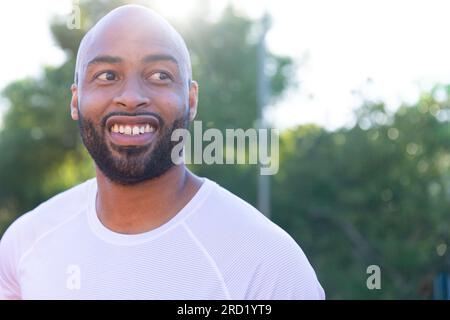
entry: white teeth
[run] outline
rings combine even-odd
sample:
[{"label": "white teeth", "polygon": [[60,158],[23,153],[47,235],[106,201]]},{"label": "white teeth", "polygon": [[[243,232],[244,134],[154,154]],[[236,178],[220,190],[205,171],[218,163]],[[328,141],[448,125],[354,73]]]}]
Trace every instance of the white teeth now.
[{"label": "white teeth", "polygon": [[115,124],[111,127],[111,132],[124,134],[129,135],[137,135],[145,133],[154,132],[155,130],[156,129],[148,124],[140,126],[121,125]]},{"label": "white teeth", "polygon": [[154,132],[155,130],[155,128],[154,127],[149,125],[150,124],[147,124],[144,129],[144,132],[148,133],[149,132]]}]

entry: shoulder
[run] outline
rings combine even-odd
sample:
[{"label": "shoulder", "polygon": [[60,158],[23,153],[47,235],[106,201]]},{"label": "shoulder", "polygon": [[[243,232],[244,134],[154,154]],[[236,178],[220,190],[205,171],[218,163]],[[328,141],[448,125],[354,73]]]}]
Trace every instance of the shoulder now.
[{"label": "shoulder", "polygon": [[79,212],[87,205],[87,201],[92,184],[96,182],[91,179],[51,198],[34,209],[24,214],[13,222],[6,231],[2,237],[0,243],[0,299],[21,299],[18,269],[22,258],[42,236],[53,230]]},{"label": "shoulder", "polygon": [[208,234],[222,235],[223,239],[230,237],[235,240],[241,240],[241,245],[257,246],[261,245],[275,247],[283,246],[288,250],[296,250],[298,246],[289,234],[250,204],[211,180],[205,180],[209,185],[210,191],[202,206],[198,210],[188,221],[190,226],[200,233],[207,235]]},{"label": "shoulder", "polygon": [[[188,224],[222,271],[225,279],[232,287],[239,288],[239,297],[247,299],[315,299],[324,297],[323,291],[316,277],[315,273],[306,256],[297,242],[284,230],[265,216],[250,204],[213,182],[207,181],[212,185],[212,189],[200,212],[192,216]],[[236,278],[236,274],[240,274],[240,278]]]},{"label": "shoulder", "polygon": [[87,206],[91,188],[95,182],[95,179],[90,179],[52,197],[35,208],[19,217],[9,228],[17,231],[25,229],[29,231],[34,230],[38,232],[45,232],[47,228],[52,228],[78,212]]},{"label": "shoulder", "polygon": [[42,235],[69,219],[80,211],[87,205],[92,184],[95,183],[95,179],[91,179],[82,183],[56,195],[41,204],[37,207],[21,216],[12,223],[6,231],[2,238],[1,243],[2,247],[11,246],[20,251],[26,250],[30,246]]}]

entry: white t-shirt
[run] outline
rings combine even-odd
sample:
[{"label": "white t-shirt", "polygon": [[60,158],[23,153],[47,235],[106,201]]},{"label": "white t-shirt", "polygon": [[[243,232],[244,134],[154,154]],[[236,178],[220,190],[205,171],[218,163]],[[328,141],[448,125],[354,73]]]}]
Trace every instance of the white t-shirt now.
[{"label": "white t-shirt", "polygon": [[83,183],[52,198],[18,219],[7,230],[0,243],[0,299],[238,299],[324,299],[324,292],[316,277],[315,272],[297,243],[283,230],[250,205],[207,178],[191,201],[170,220],[159,227],[144,233],[133,235],[120,234],[107,229],[98,219],[95,209],[95,197],[98,189],[95,178]]}]

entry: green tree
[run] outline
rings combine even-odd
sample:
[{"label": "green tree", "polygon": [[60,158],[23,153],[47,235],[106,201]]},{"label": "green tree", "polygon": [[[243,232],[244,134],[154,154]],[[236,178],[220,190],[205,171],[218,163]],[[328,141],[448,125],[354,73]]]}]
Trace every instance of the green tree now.
[{"label": "green tree", "polygon": [[[329,132],[313,126],[301,126],[282,135],[280,174],[275,177],[274,202],[275,221],[286,227],[299,242],[316,267],[319,277],[327,291],[328,297],[338,299],[366,298],[370,299],[417,298],[430,298],[432,293],[432,281],[437,272],[448,269],[448,254],[445,250],[448,240],[449,230],[448,213],[450,209],[449,198],[450,137],[449,116],[449,100],[438,102],[432,94],[425,94],[415,106],[403,106],[394,114],[389,114],[381,103],[367,103],[357,111],[358,121],[353,128]],[[366,286],[366,269],[371,264],[380,265],[382,276],[382,290],[368,290]],[[438,256],[436,248],[440,243],[442,252]]]}]

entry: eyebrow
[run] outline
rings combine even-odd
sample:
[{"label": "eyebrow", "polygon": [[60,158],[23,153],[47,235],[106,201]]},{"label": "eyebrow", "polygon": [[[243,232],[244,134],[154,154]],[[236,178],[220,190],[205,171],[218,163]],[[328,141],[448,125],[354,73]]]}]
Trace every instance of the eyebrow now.
[{"label": "eyebrow", "polygon": [[[117,56],[103,55],[102,55],[95,57],[89,61],[87,65],[88,67],[95,64],[107,63],[108,64],[118,64],[124,61],[123,60],[122,58]],[[176,58],[171,55],[165,54],[152,54],[144,57],[141,61],[144,63],[148,63],[160,61],[170,61],[174,63],[178,66],[179,66],[179,64]]]},{"label": "eyebrow", "polygon": [[91,65],[104,63],[113,64],[117,64],[122,62],[123,60],[122,58],[115,56],[105,55],[101,55],[95,57],[91,60],[88,62],[87,67],[88,67]]},{"label": "eyebrow", "polygon": [[174,63],[178,66],[179,66],[179,64],[176,58],[171,55],[167,54],[153,54],[145,56],[142,60],[142,62],[147,63],[155,62],[160,61],[170,61]]}]

